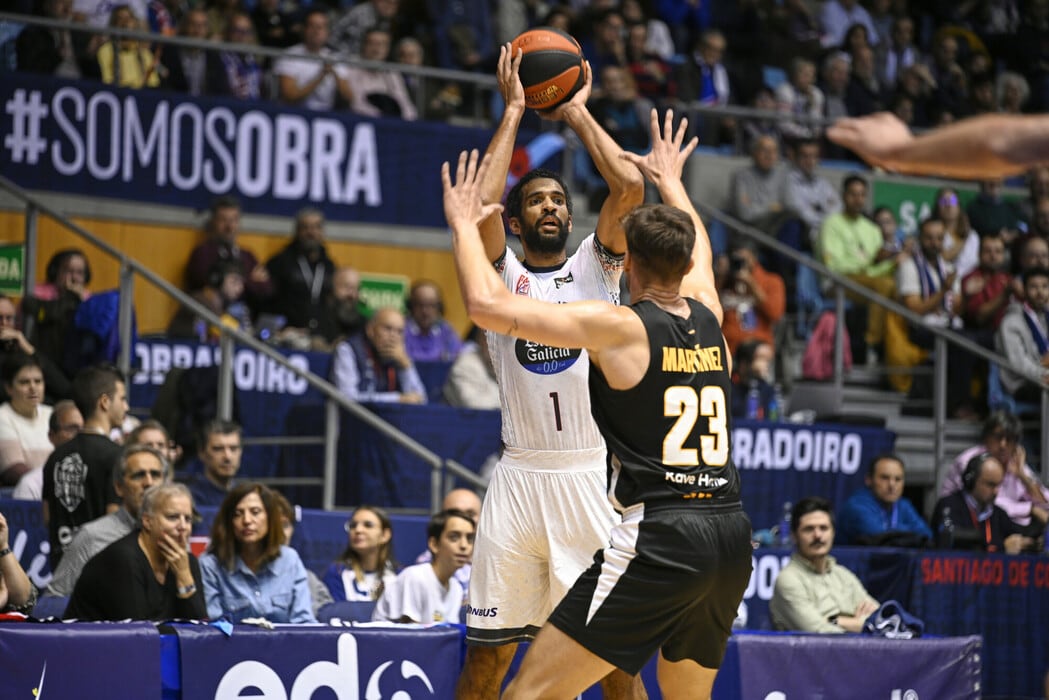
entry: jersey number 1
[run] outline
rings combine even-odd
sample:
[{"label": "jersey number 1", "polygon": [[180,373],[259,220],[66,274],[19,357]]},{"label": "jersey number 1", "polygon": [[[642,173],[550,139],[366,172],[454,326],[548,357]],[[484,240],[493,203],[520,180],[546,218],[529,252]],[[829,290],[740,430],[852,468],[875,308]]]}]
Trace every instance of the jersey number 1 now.
[{"label": "jersey number 1", "polygon": [[[664,393],[664,416],[678,418],[664,438],[662,460],[665,466],[699,466],[701,450],[703,465],[715,467],[723,466],[727,463],[729,450],[727,423],[727,402],[723,389],[718,386],[704,386],[698,394],[692,386],[669,386]],[[707,418],[707,433],[699,437],[699,449],[684,446],[699,416]]]},{"label": "jersey number 1", "polygon": [[562,422],[559,404],[559,399],[558,392],[550,392],[549,395],[553,402],[553,405],[555,420],[556,431],[562,431]]}]

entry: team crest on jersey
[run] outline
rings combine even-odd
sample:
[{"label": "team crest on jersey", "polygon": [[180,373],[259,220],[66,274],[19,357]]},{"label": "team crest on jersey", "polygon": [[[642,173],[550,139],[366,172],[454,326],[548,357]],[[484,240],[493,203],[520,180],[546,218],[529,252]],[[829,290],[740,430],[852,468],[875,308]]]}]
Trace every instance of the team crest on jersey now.
[{"label": "team crest on jersey", "polygon": [[54,472],[54,488],[57,499],[69,512],[73,512],[85,498],[85,484],[88,468],[78,453],[75,452],[56,462]]},{"label": "team crest on jersey", "polygon": [[566,277],[554,278],[554,282],[557,289],[561,289],[563,286],[574,282],[573,274],[570,272]]},{"label": "team crest on jersey", "polygon": [[530,290],[530,281],[527,275],[519,275],[519,277],[515,285],[515,294],[528,296]]},{"label": "team crest on jersey", "polygon": [[526,370],[536,374],[547,375],[555,374],[565,371],[575,363],[582,353],[582,349],[557,348],[526,340],[518,339],[515,345],[515,354],[520,364]]}]

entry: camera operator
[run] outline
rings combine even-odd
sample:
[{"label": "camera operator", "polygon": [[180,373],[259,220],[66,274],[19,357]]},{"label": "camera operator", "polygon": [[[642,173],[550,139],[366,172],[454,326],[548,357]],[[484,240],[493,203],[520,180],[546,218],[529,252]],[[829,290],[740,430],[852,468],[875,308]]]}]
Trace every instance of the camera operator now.
[{"label": "camera operator", "polygon": [[719,257],[715,268],[720,300],[724,309],[723,330],[729,351],[734,355],[740,343],[747,340],[755,339],[763,341],[774,347],[773,338],[773,326],[784,316],[786,295],[784,280],[777,274],[766,270],[761,266],[753,249],[753,244],[745,240],[736,240],[730,247],[728,254]]}]

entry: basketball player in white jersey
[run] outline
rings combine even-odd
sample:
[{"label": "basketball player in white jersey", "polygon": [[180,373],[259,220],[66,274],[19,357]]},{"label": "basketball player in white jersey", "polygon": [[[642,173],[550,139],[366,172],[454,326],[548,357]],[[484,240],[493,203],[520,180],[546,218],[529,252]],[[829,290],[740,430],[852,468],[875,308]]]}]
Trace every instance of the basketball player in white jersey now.
[{"label": "basketball player in white jersey", "polygon": [[[619,520],[606,499],[605,444],[591,416],[587,382],[589,367],[586,352],[533,343],[489,332],[489,346],[501,394],[503,454],[486,493],[477,532],[466,619],[468,651],[457,691],[458,700],[497,699],[518,643],[531,640],[569,588],[592,561],[594,551],[605,546],[612,526]],[[525,259],[519,261],[506,244],[506,233],[498,213],[480,225],[485,253],[512,293],[562,303],[589,299],[619,303],[619,285],[626,242],[619,220],[644,200],[644,180],[638,168],[617,156],[622,150],[585,108],[592,84],[590,66],[585,64],[585,86],[568,102],[542,117],[562,121],[578,134],[611,191],[600,211],[596,229],[570,257],[565,244],[572,225],[571,198],[557,173],[535,170],[522,177],[507,197],[506,212],[511,232],[520,237]],[[497,76],[507,108],[488,148],[490,163],[483,186],[485,202],[501,201],[519,124],[526,107],[519,75],[520,55],[513,56],[508,44],[501,48]],[[601,682],[605,698],[647,698],[640,679],[617,669]]]}]

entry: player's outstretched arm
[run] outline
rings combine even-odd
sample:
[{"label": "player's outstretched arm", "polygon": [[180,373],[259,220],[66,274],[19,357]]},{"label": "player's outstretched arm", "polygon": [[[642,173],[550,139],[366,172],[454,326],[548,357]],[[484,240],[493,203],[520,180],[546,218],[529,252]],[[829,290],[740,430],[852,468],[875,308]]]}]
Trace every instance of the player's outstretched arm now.
[{"label": "player's outstretched arm", "polygon": [[[524,91],[518,73],[522,54],[520,50],[514,56],[508,43],[501,47],[496,74],[505,106],[503,114],[486,152],[491,165],[486,172],[481,193],[483,201],[494,203],[502,201],[520,122],[525,112]],[[497,213],[489,216],[479,225],[485,253],[489,261],[493,262],[503,255],[506,249],[506,233],[501,215]]]},{"label": "player's outstretched arm", "polygon": [[883,112],[864,117],[841,119],[827,130],[830,140],[856,153],[873,165],[892,171],[908,174],[941,176],[962,179],[983,179],[1013,175],[1039,163],[1049,162],[1049,115],[1022,116],[990,114],[970,118],[915,136],[911,134],[907,126],[892,113]]},{"label": "player's outstretched arm", "polygon": [[622,312],[636,319],[636,314],[602,301],[590,301],[565,304],[554,304],[511,293],[486,257],[478,226],[480,222],[501,210],[502,206],[494,203],[483,204],[481,194],[491,160],[489,155],[481,159],[475,151],[460,153],[453,182],[450,163],[444,162],[441,173],[445,214],[453,236],[453,250],[458,277],[466,308],[471,320],[482,328],[556,346],[593,349],[608,346],[620,339],[629,323],[623,323],[618,314]]},{"label": "player's outstretched arm", "polygon": [[589,62],[584,60],[584,85],[568,102],[541,114],[544,118],[563,121],[578,135],[609,188],[609,195],[600,209],[596,231],[597,236],[604,247],[616,254],[623,254],[626,249],[625,234],[620,223],[623,217],[644,201],[644,179],[635,166],[617,156],[623,150],[595,119],[586,106],[592,90],[592,74]]},{"label": "player's outstretched arm", "polygon": [[682,282],[681,294],[698,300],[710,309],[721,323],[723,314],[714,278],[710,242],[704,225],[690,198],[681,178],[684,165],[698,144],[698,140],[694,137],[686,144],[684,139],[688,124],[687,119],[682,119],[675,131],[673,124],[673,112],[668,109],[661,129],[657,111],[653,109],[650,115],[650,126],[652,134],[652,150],[642,157],[629,152],[621,153],[620,158],[634,163],[638,168],[657,188],[664,203],[676,207],[689,214],[695,226],[696,238],[692,254],[693,266]]}]

